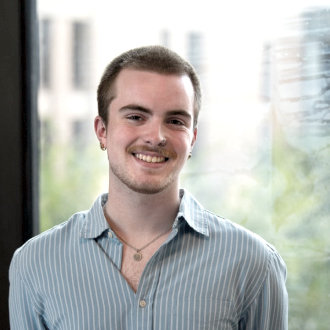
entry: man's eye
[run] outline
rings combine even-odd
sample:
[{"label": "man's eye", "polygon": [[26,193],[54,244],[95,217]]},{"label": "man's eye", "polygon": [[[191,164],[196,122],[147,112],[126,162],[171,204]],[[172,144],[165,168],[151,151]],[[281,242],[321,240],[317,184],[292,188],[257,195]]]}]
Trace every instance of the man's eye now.
[{"label": "man's eye", "polygon": [[169,120],[170,124],[177,125],[183,125],[185,124],[181,121],[176,119],[173,119]]},{"label": "man's eye", "polygon": [[139,116],[135,115],[130,115],[132,116],[128,116],[127,118],[134,121],[142,120],[143,119]]}]

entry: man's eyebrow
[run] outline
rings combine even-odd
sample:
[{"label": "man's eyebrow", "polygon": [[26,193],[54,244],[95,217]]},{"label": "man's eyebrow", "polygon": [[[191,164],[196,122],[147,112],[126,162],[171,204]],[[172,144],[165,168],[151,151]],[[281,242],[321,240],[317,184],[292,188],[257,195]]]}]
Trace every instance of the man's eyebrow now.
[{"label": "man's eyebrow", "polygon": [[189,119],[191,119],[192,116],[188,111],[184,110],[172,110],[165,113],[167,114],[165,115],[170,116],[174,116],[178,115],[179,116],[183,116]]},{"label": "man's eyebrow", "polygon": [[142,112],[149,114],[153,113],[152,112],[151,110],[142,106],[135,104],[128,104],[130,105],[126,105],[119,109],[120,112],[130,110],[134,110]]}]

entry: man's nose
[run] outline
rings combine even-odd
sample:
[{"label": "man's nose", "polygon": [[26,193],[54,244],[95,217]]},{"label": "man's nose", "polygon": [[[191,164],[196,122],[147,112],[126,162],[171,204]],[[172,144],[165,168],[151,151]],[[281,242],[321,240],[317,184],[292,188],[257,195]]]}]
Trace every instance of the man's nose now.
[{"label": "man's nose", "polygon": [[155,146],[161,144],[166,138],[163,125],[159,122],[157,121],[153,121],[144,126],[144,132],[143,136],[144,142],[153,146]]}]

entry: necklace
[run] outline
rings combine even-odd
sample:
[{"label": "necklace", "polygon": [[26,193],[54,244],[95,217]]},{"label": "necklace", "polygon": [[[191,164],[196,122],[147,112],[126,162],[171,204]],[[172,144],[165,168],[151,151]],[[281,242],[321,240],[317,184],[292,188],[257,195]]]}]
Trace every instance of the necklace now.
[{"label": "necklace", "polygon": [[140,261],[142,258],[142,256],[141,251],[147,247],[158,239],[162,236],[167,232],[170,231],[168,230],[172,227],[172,223],[166,230],[161,233],[148,243],[143,246],[142,247],[138,249],[130,244],[117,234],[116,234],[118,238],[124,242],[125,244],[131,248],[137,252],[133,255],[133,259],[136,261]]},{"label": "necklace", "polygon": [[[172,226],[174,224],[171,224],[166,230],[162,232],[152,240],[151,241],[140,248],[138,249],[134,247],[131,245],[116,233],[115,233],[118,238],[131,248],[137,252],[133,255],[133,259],[136,261],[140,261],[142,259],[142,255],[140,252],[161,237],[166,233],[167,233]],[[104,214],[105,212],[105,208],[103,205],[102,209],[103,207]]]}]

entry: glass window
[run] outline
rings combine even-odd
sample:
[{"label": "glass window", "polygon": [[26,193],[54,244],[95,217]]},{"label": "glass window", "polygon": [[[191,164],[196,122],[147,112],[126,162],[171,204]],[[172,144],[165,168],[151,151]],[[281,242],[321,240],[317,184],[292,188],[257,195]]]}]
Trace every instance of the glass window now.
[{"label": "glass window", "polygon": [[49,18],[44,18],[40,20],[40,74],[41,86],[44,88],[49,88],[51,83],[50,73],[51,71],[51,43],[50,45],[51,37],[51,22]]},{"label": "glass window", "polygon": [[93,118],[97,115],[96,88],[103,70],[113,57],[130,48],[152,44],[161,44],[171,48],[191,62],[201,76],[204,98],[198,129],[198,141],[182,175],[181,185],[188,188],[207,209],[232,220],[257,233],[276,246],[289,268],[287,285],[290,297],[290,329],[328,329],[330,322],[330,289],[329,282],[330,182],[330,4],[321,1],[277,2],[263,1],[220,3],[208,0],[202,3],[169,0],[161,8],[150,0],[118,2],[63,0],[54,2],[38,0],[40,18],[42,81],[39,94],[39,114],[41,122],[40,225],[41,231],[66,220],[75,212],[89,208],[98,194],[107,190],[107,156],[100,151],[93,129]]},{"label": "glass window", "polygon": [[78,88],[87,88],[89,81],[88,75],[90,71],[89,64],[90,57],[89,52],[91,51],[90,46],[89,37],[90,39],[89,28],[89,24],[85,22],[73,22],[72,25],[73,30],[72,41],[73,50],[72,55],[73,82],[74,87]]},{"label": "glass window", "polygon": [[191,32],[186,36],[188,37],[187,56],[187,60],[192,64],[199,76],[203,75],[202,74],[203,52],[203,37],[202,33],[198,32]]}]

